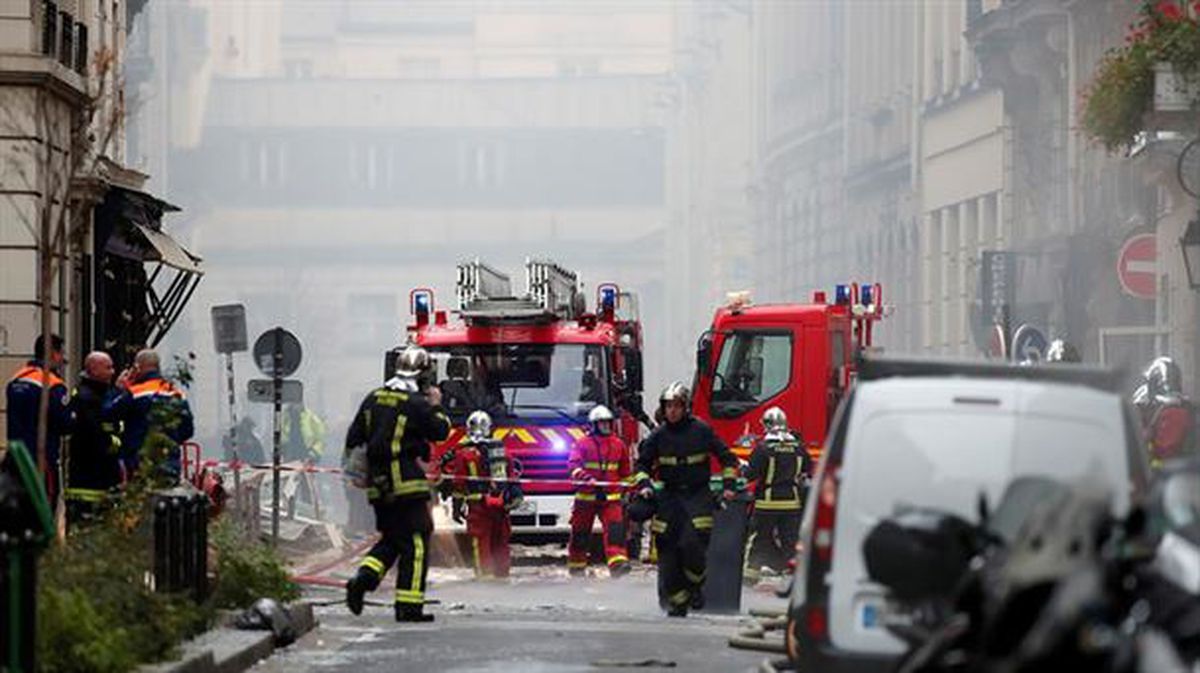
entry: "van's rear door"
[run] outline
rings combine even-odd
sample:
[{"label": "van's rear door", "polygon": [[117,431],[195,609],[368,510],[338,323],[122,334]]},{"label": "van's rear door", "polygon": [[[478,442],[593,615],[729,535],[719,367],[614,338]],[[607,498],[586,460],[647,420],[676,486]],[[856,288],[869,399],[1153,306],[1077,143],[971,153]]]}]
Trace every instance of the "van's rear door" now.
[{"label": "van's rear door", "polygon": [[861,552],[862,541],[873,526],[905,504],[939,508],[974,521],[981,492],[996,501],[1008,479],[1015,431],[1014,417],[1015,389],[989,382],[939,380],[933,385],[917,378],[862,385],[857,392],[855,414],[847,439],[838,499],[831,574],[829,627],[833,646],[844,650],[885,654],[903,652],[902,644],[883,627],[885,590],[868,580]]}]

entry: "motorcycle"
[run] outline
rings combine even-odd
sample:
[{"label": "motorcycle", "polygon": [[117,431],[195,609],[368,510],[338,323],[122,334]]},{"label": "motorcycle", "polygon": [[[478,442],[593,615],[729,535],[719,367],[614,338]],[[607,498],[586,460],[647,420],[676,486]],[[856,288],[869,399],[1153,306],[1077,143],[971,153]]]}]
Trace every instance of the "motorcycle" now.
[{"label": "motorcycle", "polygon": [[864,541],[863,552],[869,577],[887,589],[890,595],[885,626],[909,647],[895,668],[902,673],[1033,673],[1081,670],[1110,673],[1187,671],[1184,661],[1195,661],[1200,609],[1196,601],[1179,601],[1173,584],[1153,568],[1156,555],[1146,509],[1137,508],[1124,518],[1112,517],[1108,493],[1086,484],[1066,485],[1040,476],[1015,479],[992,513],[982,499],[978,524],[944,512],[917,509],[901,512],[877,524]]}]

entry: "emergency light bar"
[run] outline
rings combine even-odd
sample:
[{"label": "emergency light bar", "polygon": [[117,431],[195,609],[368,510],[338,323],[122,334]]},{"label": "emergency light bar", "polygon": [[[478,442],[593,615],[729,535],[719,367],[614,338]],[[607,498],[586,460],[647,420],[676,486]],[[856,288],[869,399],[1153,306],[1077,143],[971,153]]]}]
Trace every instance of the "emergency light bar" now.
[{"label": "emergency light bar", "polygon": [[410,311],[412,315],[419,316],[428,316],[434,311],[434,303],[433,290],[426,288],[415,288],[410,293]]},{"label": "emergency light bar", "polygon": [[615,312],[619,305],[620,299],[620,293],[617,284],[607,283],[598,286],[597,291],[597,313],[611,312]]},{"label": "emergency light bar", "polygon": [[847,305],[852,303],[852,295],[850,285],[838,284],[835,288],[835,299],[834,303],[837,305]]}]

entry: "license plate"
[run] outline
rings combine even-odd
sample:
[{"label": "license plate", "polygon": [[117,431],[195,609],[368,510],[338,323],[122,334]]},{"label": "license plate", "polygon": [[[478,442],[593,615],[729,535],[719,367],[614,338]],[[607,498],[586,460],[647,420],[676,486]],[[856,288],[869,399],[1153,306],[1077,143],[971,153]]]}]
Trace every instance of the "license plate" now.
[{"label": "license plate", "polygon": [[867,629],[876,629],[880,627],[881,612],[878,606],[874,604],[868,603],[863,605],[860,613],[862,626]]}]

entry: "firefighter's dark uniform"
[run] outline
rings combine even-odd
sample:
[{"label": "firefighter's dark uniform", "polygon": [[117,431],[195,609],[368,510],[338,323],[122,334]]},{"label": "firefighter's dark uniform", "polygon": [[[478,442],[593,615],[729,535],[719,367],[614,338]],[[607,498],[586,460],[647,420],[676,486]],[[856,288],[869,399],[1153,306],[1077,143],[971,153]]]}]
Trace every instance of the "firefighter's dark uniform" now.
[{"label": "firefighter's dark uniform", "polygon": [[429,461],[430,443],[446,439],[451,429],[451,423],[440,406],[432,406],[424,395],[401,379],[398,384],[393,382],[370,393],[363,402],[349,429],[346,442],[346,452],[366,444],[368,460],[368,499],[375,509],[376,526],[382,537],[362,562],[355,581],[362,582],[368,592],[375,589],[393,563],[397,563],[397,585],[395,600],[397,619],[421,615],[426,584],[428,542],[433,528],[429,508],[430,484],[418,460]]},{"label": "firefighter's dark uniform", "polygon": [[42,361],[32,360],[16,372],[6,386],[7,414],[7,439],[9,443],[21,442],[36,460],[38,453],[37,441],[40,400],[44,384],[49,386],[49,400],[45,458],[46,473],[44,476],[47,496],[50,503],[56,502],[59,483],[59,454],[62,434],[68,429],[70,416],[67,406],[67,388],[62,379],[52,372],[45,378]]},{"label": "firefighter's dark uniform", "polygon": [[811,473],[811,459],[801,441],[790,433],[770,434],[755,446],[750,457],[747,479],[756,482],[754,510],[744,572],[745,579],[752,582],[759,580],[760,568],[764,566],[777,571],[784,570],[795,549],[801,518],[801,479]]},{"label": "firefighter's dark uniform", "polygon": [[705,576],[707,549],[713,523],[714,498],[709,488],[711,458],[715,457],[723,469],[724,489],[733,490],[736,484],[736,458],[708,425],[689,415],[678,423],[661,425],[641,444],[634,479],[643,488],[650,485],[650,475],[656,475],[664,487],[658,498],[657,513],[651,522],[658,558],[658,588],[660,603],[672,614],[686,614],[688,607],[698,605]]},{"label": "firefighter's dark uniform", "polygon": [[68,519],[77,521],[92,515],[106,503],[121,483],[121,425],[114,415],[113,405],[120,393],[106,382],[83,378],[71,397],[69,404],[71,418],[67,478],[65,493]]},{"label": "firefighter's dark uniform", "polygon": [[[115,401],[113,415],[124,423],[122,442],[121,461],[127,478],[131,478],[140,470],[142,458],[154,458],[161,474],[173,480],[181,474],[182,444],[191,439],[194,433],[194,421],[185,393],[156,371],[148,371],[138,376]],[[144,455],[144,451],[154,453]]]}]

